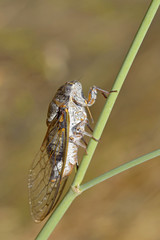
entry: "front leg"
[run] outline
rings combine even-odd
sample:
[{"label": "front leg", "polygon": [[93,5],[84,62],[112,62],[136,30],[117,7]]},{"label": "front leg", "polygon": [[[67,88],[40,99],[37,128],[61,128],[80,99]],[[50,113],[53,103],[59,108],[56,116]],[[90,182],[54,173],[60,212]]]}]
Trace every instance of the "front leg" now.
[{"label": "front leg", "polygon": [[81,92],[75,92],[74,98],[72,95],[72,98],[71,98],[73,102],[77,105],[85,107],[89,107],[94,104],[95,101],[97,97],[97,91],[100,91],[102,95],[103,95],[106,99],[108,95],[112,92],[117,92],[115,91],[109,91],[111,92],[102,89],[96,86],[92,86],[94,87],[91,87],[88,93],[88,98],[86,98],[83,96],[83,92],[79,93]]},{"label": "front leg", "polygon": [[87,106],[89,106],[93,105],[97,97],[97,91],[100,91],[102,95],[106,98],[107,98],[107,97],[110,93],[110,92],[114,92],[112,91],[109,92],[100,88],[95,86],[94,86],[90,88],[88,95],[88,99],[86,100],[87,102]]}]

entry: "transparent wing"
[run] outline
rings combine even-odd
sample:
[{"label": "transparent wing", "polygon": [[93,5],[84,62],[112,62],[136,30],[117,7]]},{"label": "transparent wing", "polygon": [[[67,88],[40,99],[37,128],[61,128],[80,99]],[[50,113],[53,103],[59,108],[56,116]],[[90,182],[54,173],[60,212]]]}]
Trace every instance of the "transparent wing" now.
[{"label": "transparent wing", "polygon": [[39,152],[35,158],[32,164],[31,168],[29,172],[29,202],[31,210],[31,214],[33,218],[36,222],[40,222],[52,211],[58,200],[63,190],[67,180],[67,178],[62,178],[64,168],[67,154],[68,134],[67,135],[68,128],[66,119],[64,117],[64,121],[63,125],[57,120],[54,124],[49,126],[48,130]]}]

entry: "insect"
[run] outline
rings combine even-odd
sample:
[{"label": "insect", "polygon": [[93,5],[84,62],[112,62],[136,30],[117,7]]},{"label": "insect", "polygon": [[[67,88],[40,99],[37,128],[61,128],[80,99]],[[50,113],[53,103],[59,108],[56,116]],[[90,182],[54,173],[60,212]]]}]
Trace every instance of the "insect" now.
[{"label": "insect", "polygon": [[94,86],[90,88],[87,100],[83,95],[81,82],[77,81],[66,82],[66,83],[58,89],[54,97],[49,105],[49,107],[46,121],[48,129],[40,149],[33,162],[29,174],[29,181],[28,185],[29,189],[29,202],[32,216],[35,222],[40,222],[54,209],[62,193],[68,178],[72,171],[74,166],[78,165],[78,161],[77,157],[78,147],[80,146],[86,149],[87,144],[84,139],[85,135],[93,138],[92,134],[85,131],[85,125],[92,131],[87,116],[86,109],[88,109],[90,115],[89,107],[95,103],[98,89],[105,97],[110,93],[106,91]]}]

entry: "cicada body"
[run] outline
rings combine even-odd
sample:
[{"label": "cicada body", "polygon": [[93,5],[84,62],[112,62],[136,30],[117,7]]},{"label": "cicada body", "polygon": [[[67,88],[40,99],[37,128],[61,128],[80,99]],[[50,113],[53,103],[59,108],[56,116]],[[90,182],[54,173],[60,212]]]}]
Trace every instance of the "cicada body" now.
[{"label": "cicada body", "polygon": [[85,126],[88,125],[88,120],[86,110],[89,107],[94,104],[97,94],[97,90],[101,91],[103,95],[109,93],[94,86],[90,89],[87,100],[83,95],[81,83],[77,81],[72,81],[70,82],[66,82],[63,86],[59,88],[49,106],[47,118],[47,123],[48,129],[39,152],[33,162],[29,174],[29,202],[33,219],[37,222],[42,221],[55,207],[63,191],[68,177],[71,173],[74,166],[78,164],[77,154],[79,146],[86,148],[85,142],[83,138],[85,134],[90,137],[93,135],[85,131]]}]

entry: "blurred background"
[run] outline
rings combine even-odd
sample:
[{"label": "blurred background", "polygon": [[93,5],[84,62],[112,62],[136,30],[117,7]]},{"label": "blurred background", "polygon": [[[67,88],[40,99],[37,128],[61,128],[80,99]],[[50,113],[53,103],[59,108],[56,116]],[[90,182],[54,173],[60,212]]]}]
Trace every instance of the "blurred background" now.
[{"label": "blurred background", "polygon": [[[48,106],[58,87],[68,81],[79,79],[83,86],[84,93],[86,97],[90,86],[97,85],[103,89],[110,90],[136,32],[149,5],[149,0],[122,1],[118,0],[98,0],[90,1],[58,0],[60,1],[1,0],[0,5],[0,120],[1,127],[0,142],[0,206],[1,220],[0,233],[1,239],[23,240],[34,239],[44,223],[36,224],[32,221],[29,210],[27,185],[29,168],[33,159],[41,144],[47,129],[45,123]],[[121,174],[100,184],[81,195],[75,200],[49,239],[65,240],[78,239],[96,240],[100,239],[117,240],[139,239],[144,240],[159,240],[160,204],[160,182],[159,178],[160,166],[159,162],[160,158],[156,158]],[[155,18],[135,60],[113,110],[84,181],[91,179],[121,164],[159,148],[160,138],[160,113],[159,109],[160,103],[160,26],[160,10]],[[99,94],[95,105],[90,109],[96,122],[105,102],[104,98]],[[79,159],[82,159],[83,150],[79,150]]]}]

